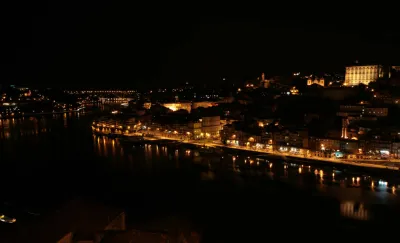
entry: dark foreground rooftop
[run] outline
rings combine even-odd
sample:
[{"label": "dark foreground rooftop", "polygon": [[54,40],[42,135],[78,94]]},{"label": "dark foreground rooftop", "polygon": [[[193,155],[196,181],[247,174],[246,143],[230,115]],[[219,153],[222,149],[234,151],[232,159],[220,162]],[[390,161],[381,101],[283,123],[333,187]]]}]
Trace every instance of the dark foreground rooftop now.
[{"label": "dark foreground rooftop", "polygon": [[8,240],[2,239],[2,242],[19,243],[27,242],[32,243],[37,243],[57,242],[70,232],[76,232],[80,231],[89,232],[94,232],[102,230],[113,220],[124,212],[120,210],[97,203],[79,200],[74,200],[65,204],[58,210],[52,213],[26,225],[19,225],[17,230],[9,235]]}]

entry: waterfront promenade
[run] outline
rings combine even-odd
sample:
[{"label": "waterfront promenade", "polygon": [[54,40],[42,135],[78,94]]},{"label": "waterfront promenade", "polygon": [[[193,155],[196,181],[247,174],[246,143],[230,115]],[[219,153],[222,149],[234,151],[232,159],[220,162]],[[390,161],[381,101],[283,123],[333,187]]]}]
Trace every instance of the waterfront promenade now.
[{"label": "waterfront promenade", "polygon": [[[216,147],[254,152],[280,157],[283,159],[290,158],[297,159],[320,162],[329,162],[335,164],[349,165],[354,166],[374,168],[396,170],[400,170],[400,159],[382,160],[364,160],[331,158],[312,156],[313,157],[308,157],[301,155],[273,150],[257,149],[253,149],[248,147],[242,146],[229,146],[225,145],[220,142],[207,141],[199,140],[194,140],[182,139],[175,137],[168,137],[152,134],[151,133],[152,137],[144,137],[145,139],[150,140],[155,140],[164,139],[178,141],[185,143],[203,146]],[[141,133],[127,135],[130,136],[140,136],[143,134]]]}]

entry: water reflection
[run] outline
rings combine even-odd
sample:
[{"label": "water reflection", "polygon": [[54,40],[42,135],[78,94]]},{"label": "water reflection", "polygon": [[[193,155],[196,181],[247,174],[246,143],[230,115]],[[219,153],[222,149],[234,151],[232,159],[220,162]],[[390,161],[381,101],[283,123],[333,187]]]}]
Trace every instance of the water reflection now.
[{"label": "water reflection", "polygon": [[[294,185],[308,188],[313,186],[319,191],[343,200],[369,200],[373,202],[384,200],[385,203],[392,202],[400,202],[396,194],[398,187],[396,183],[386,181],[366,175],[350,175],[344,171],[328,167],[321,168],[319,165],[314,166],[294,163],[287,163],[278,161],[274,162],[266,160],[260,160],[255,157],[234,155],[226,156],[216,155],[213,157],[205,157],[195,149],[182,148],[169,151],[166,145],[147,144],[145,145],[127,149],[127,155],[130,157],[125,159],[131,163],[135,161],[131,154],[138,154],[142,153],[146,161],[169,160],[175,162],[175,168],[180,168],[182,159],[190,159],[194,163],[200,163],[207,167],[213,168],[219,167],[223,164],[227,165],[226,169],[241,175],[261,176],[266,175],[269,179],[276,180],[281,180]],[[95,151],[100,156],[105,157],[109,157],[120,160],[124,160],[124,150],[118,140],[106,138],[96,138],[97,144]]]},{"label": "water reflection", "polygon": [[[117,139],[93,136],[88,125],[89,134],[87,140],[72,140],[60,141],[52,147],[58,149],[64,153],[69,153],[78,147],[83,151],[102,159],[115,167],[125,166],[133,171],[139,166],[144,166],[148,169],[154,170],[167,168],[183,170],[190,166],[201,164],[204,170],[200,175],[201,179],[206,180],[218,179],[219,172],[228,173],[242,181],[256,177],[257,181],[262,180],[277,180],[304,189],[312,189],[312,193],[318,193],[325,196],[333,197],[343,202],[340,207],[342,216],[368,219],[373,212],[369,204],[400,204],[397,192],[400,181],[392,177],[376,177],[355,171],[327,166],[302,163],[289,163],[276,159],[267,160],[255,156],[249,156],[245,153],[227,152],[220,154],[205,154],[193,146],[169,147],[165,145],[149,144],[142,146],[124,145]],[[0,139],[12,142],[17,141],[28,141],[20,137],[31,137],[40,138],[44,135],[51,134],[49,143],[53,143],[53,140],[60,131],[66,130],[70,131],[77,119],[69,114],[55,115],[53,119],[33,118],[0,120]],[[13,155],[19,149],[15,146],[5,152]],[[54,161],[54,155],[49,155],[50,160]],[[21,149],[25,146],[30,144],[22,144]],[[361,206],[356,203],[352,202],[361,202]]]},{"label": "water reflection", "polygon": [[[100,137],[92,136],[94,137],[93,142],[94,140],[94,150],[95,154],[101,157],[111,158],[114,162],[115,161],[119,159],[124,156],[123,148],[119,145],[117,140],[115,139],[110,138],[106,137]],[[151,150],[146,149],[146,156],[150,156],[151,159]]]},{"label": "water reflection", "polygon": [[61,126],[67,127],[72,120],[78,119],[78,117],[84,114],[74,113],[67,113],[63,114],[57,114],[50,116],[24,117],[20,118],[0,119],[0,139],[11,139],[15,140],[21,138],[21,137],[34,136],[44,133],[51,132],[51,129],[60,125],[58,122],[61,118],[63,122]]},{"label": "water reflection", "polygon": [[368,210],[366,209],[363,203],[357,203],[350,201],[346,201],[348,202],[342,202],[340,206],[340,213],[342,216],[358,220],[366,220],[370,219]]},{"label": "water reflection", "polygon": [[[277,160],[266,161],[258,160],[256,156],[239,156],[234,154],[227,160],[229,167],[235,172],[241,175],[248,176],[264,176],[271,180],[280,180],[298,187],[309,189],[313,188],[323,195],[336,198],[342,201],[358,201],[373,204],[377,203],[382,204],[400,204],[400,198],[396,197],[400,182],[396,177],[389,177],[385,180],[355,171],[351,171],[347,168],[334,168],[330,166],[312,165],[308,165],[300,163],[289,163]],[[258,163],[251,162],[256,160]]]},{"label": "water reflection", "polygon": [[200,174],[202,180],[214,180],[215,178],[215,173],[211,171],[206,171],[208,172],[201,172],[201,176]]},{"label": "water reflection", "polygon": [[64,113],[63,115],[64,127],[68,127],[67,113]]},{"label": "water reflection", "polygon": [[94,147],[96,148],[97,146],[97,151],[96,151],[101,157],[102,153],[102,147],[100,141],[100,137],[96,137],[98,138],[95,140],[97,144],[98,145]]},{"label": "water reflection", "polygon": [[112,143],[112,156],[115,157],[116,156],[115,149],[115,140],[112,140],[111,145]]},{"label": "water reflection", "polygon": [[153,153],[152,149],[152,145],[150,144],[146,144],[145,147],[145,157],[147,161],[150,161],[152,158],[152,151]]},{"label": "water reflection", "polygon": [[108,156],[108,147],[110,147],[106,145],[108,145],[107,143],[109,139],[110,138],[103,137],[102,141],[103,145],[103,156],[106,157]]}]

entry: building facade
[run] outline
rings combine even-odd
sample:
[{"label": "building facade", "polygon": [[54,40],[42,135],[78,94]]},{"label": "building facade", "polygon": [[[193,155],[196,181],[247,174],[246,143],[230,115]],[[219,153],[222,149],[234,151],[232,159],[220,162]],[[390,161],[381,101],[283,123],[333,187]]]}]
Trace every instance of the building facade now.
[{"label": "building facade", "polygon": [[307,148],[309,147],[308,140],[308,131],[305,130],[301,131],[295,131],[283,130],[285,131],[281,131],[273,132],[272,138],[273,142],[274,145],[283,146],[289,146],[299,148]]},{"label": "building facade", "polygon": [[316,78],[312,79],[310,76],[307,81],[307,85],[310,86],[314,84],[316,84],[323,87],[325,86],[325,82],[324,78]]},{"label": "building facade", "polygon": [[202,125],[202,133],[204,133],[206,137],[215,137],[219,136],[219,133],[221,129],[220,116],[215,116],[211,117],[203,117],[201,121]]},{"label": "building facade", "polygon": [[351,134],[347,127],[353,122],[361,120],[370,121],[374,121],[381,117],[388,117],[388,108],[384,107],[372,107],[365,105],[357,104],[359,105],[341,105],[340,110],[337,114],[337,116],[342,117],[342,127],[341,138],[348,139],[357,138],[357,134]]},{"label": "building facade", "polygon": [[365,66],[352,66],[346,67],[345,80],[344,85],[349,86],[355,86],[361,84],[367,85],[371,82],[375,82],[378,78],[382,78],[384,75],[384,69],[382,65],[369,65]]},{"label": "building facade", "polygon": [[192,138],[196,139],[200,138],[202,131],[202,123],[197,121],[193,121],[188,123],[188,130],[189,134]]}]

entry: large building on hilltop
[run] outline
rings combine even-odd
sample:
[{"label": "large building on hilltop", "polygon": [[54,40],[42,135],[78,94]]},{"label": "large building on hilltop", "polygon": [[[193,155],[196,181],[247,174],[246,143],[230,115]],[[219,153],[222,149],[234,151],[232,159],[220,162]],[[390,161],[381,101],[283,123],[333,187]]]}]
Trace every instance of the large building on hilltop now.
[{"label": "large building on hilltop", "polygon": [[396,66],[374,65],[355,65],[346,67],[345,80],[344,85],[349,86],[353,86],[361,84],[367,85],[371,82],[375,82],[380,78],[391,78],[393,72],[400,72],[400,66]]},{"label": "large building on hilltop", "polygon": [[350,66],[346,67],[345,80],[344,85],[349,86],[353,86],[361,84],[367,85],[371,82],[375,82],[378,78],[382,78],[385,74],[383,65],[368,65],[360,66],[362,65],[357,65],[355,66]]}]

